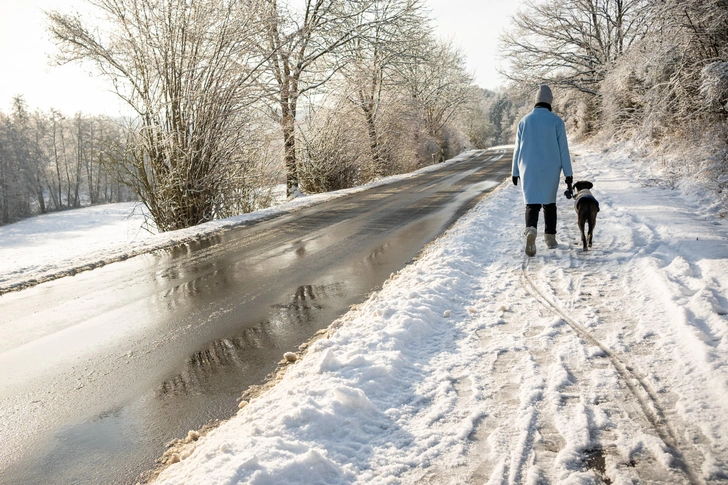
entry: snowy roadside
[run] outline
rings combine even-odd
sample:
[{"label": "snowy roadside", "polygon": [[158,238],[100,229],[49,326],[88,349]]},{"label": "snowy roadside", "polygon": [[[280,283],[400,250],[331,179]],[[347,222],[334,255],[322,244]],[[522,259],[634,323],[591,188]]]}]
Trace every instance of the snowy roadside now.
[{"label": "snowy roadside", "polygon": [[298,210],[311,205],[377,186],[408,178],[420,173],[436,170],[474,155],[478,151],[470,151],[461,154],[445,163],[426,167],[416,172],[384,178],[360,187],[298,198],[270,208],[243,215],[210,222],[191,228],[159,234],[153,234],[143,228],[144,221],[143,206],[139,203],[127,203],[103,205],[42,215],[5,226],[0,227],[0,294],[25,288],[43,282],[71,275],[152,251],[183,244],[255,221]]},{"label": "snowy roadside", "polygon": [[604,155],[581,147],[575,165],[576,179],[591,179],[601,205],[593,251],[581,253],[572,203],[560,197],[559,248],[548,251],[539,238],[537,256],[526,261],[522,252],[522,203],[519,190],[506,182],[424,251],[419,259],[388,280],[382,290],[332,324],[326,337],[316,341],[288,369],[280,382],[245,406],[233,418],[197,440],[193,432],[178,459],[157,478],[159,484],[288,483],[596,483],[726,483],[728,473],[728,223],[676,191],[641,186],[642,169],[623,155]]}]

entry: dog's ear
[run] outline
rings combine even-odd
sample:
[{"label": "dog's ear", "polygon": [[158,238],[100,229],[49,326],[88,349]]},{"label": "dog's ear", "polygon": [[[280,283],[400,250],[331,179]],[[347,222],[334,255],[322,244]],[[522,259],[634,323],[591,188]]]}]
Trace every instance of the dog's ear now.
[{"label": "dog's ear", "polygon": [[577,191],[587,189],[585,190],[590,190],[593,186],[592,182],[586,181],[578,181],[573,185],[574,187]]}]

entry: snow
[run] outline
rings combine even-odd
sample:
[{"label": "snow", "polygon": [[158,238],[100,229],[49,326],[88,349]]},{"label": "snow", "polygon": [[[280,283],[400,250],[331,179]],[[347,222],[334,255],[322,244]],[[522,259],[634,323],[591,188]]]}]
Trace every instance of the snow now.
[{"label": "snow", "polygon": [[[548,251],[539,233],[535,258],[523,254],[523,208],[520,190],[507,180],[367,300],[353,308],[289,362],[281,381],[241,406],[236,416],[210,431],[189,436],[174,462],[161,472],[155,483],[253,484],[528,483],[726,483],[728,476],[728,226],[716,206],[703,196],[640,183],[649,177],[643,165],[618,149],[606,152],[576,145],[575,180],[589,179],[600,206],[592,250],[583,253],[571,201],[559,198],[559,247]],[[133,243],[153,248],[159,236],[148,236]],[[74,263],[82,258],[76,254],[65,259]],[[55,254],[65,254],[59,242]],[[5,232],[0,234],[5,255]],[[26,236],[40,246],[37,236]]]}]

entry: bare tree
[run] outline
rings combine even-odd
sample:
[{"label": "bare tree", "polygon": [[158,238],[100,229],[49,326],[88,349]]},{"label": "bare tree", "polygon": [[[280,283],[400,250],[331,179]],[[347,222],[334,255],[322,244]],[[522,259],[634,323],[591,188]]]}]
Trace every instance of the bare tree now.
[{"label": "bare tree", "polygon": [[83,170],[85,174],[87,191],[89,201],[92,205],[112,201],[114,197],[114,180],[119,179],[118,175],[110,172],[118,172],[117,165],[123,162],[124,150],[119,148],[119,143],[123,138],[123,127],[107,118],[101,117],[76,119],[76,123],[81,125],[76,127],[84,134],[80,137],[83,141],[82,147],[79,152]]},{"label": "bare tree", "polygon": [[13,169],[13,160],[10,145],[9,127],[10,123],[8,117],[0,112],[0,223],[6,224],[12,221],[12,196],[10,192],[13,181],[13,176],[15,173]]},{"label": "bare tree", "polygon": [[384,92],[398,89],[399,80],[395,74],[405,69],[407,65],[414,65],[420,61],[417,48],[431,32],[422,2],[409,0],[383,0],[374,4],[370,8],[372,19],[389,19],[385,22],[375,22],[371,29],[347,45],[342,54],[345,61],[343,72],[346,81],[349,101],[356,107],[366,123],[369,146],[374,176],[386,175],[393,172],[386,166],[392,164],[392,160],[387,159],[386,152],[381,146],[379,127],[379,116]]},{"label": "bare tree", "polygon": [[97,204],[100,200],[101,167],[98,159],[103,149],[99,148],[104,135],[104,128],[101,120],[96,119],[87,121],[87,128],[89,135],[88,147],[83,150],[84,152],[89,151],[93,153],[95,152],[95,156],[88,154],[83,157],[84,169],[86,173],[86,179],[90,204]]},{"label": "bare tree", "polygon": [[419,112],[427,134],[437,140],[439,147],[438,153],[433,153],[434,161],[439,162],[444,161],[447,156],[447,137],[444,129],[469,99],[469,92],[473,81],[472,76],[465,70],[465,61],[463,55],[449,43],[445,43],[429,38],[418,46],[420,61],[405,65],[400,74],[408,91],[411,101]]},{"label": "bare tree", "polygon": [[599,86],[610,64],[617,59],[637,41],[644,37],[649,28],[649,0],[549,0],[543,3],[528,2],[527,7],[515,15],[512,20],[513,28],[501,36],[501,50],[503,58],[509,62],[509,67],[503,73],[507,78],[525,85],[533,85],[544,81],[594,95],[598,94]]},{"label": "bare tree", "polygon": [[343,58],[335,55],[345,46],[361,38],[374,28],[393,22],[403,14],[401,10],[384,11],[378,6],[387,1],[375,0],[342,1],[338,0],[306,0],[300,5],[278,0],[265,0],[264,20],[268,23],[264,34],[259,43],[259,56],[266,59],[266,84],[270,98],[275,107],[274,114],[281,127],[283,138],[287,192],[290,197],[297,189],[299,184],[296,149],[296,124],[300,100],[303,96],[312,94],[330,80],[343,66]]},{"label": "bare tree", "polygon": [[63,190],[62,171],[63,159],[65,156],[64,145],[61,141],[63,137],[63,129],[62,122],[64,118],[57,110],[51,110],[51,146],[53,165],[55,178],[53,187],[49,185],[49,189],[54,206],[58,209],[63,209]]},{"label": "bare tree", "polygon": [[[668,14],[672,19],[671,25],[677,25],[690,34],[690,46],[694,51],[696,57],[709,61],[728,61],[728,3],[724,0],[689,0],[685,1],[665,0],[655,5],[654,13],[661,13],[663,18]],[[664,8],[660,8],[660,3],[664,3]]]},{"label": "bare tree", "polygon": [[98,70],[112,82],[116,92],[138,114],[129,148],[134,188],[148,208],[159,230],[174,230],[208,221],[219,215],[218,208],[231,205],[235,191],[225,193],[229,173],[250,162],[239,150],[245,139],[246,108],[251,102],[249,88],[258,69],[250,61],[250,39],[257,34],[258,5],[255,0],[88,0],[104,17],[104,27],[90,25],[78,15],[49,12],[50,30],[60,49],[59,61],[92,61]]},{"label": "bare tree", "polygon": [[19,96],[13,99],[11,113],[7,123],[8,145],[11,157],[14,162],[12,166],[15,173],[10,176],[16,178],[13,184],[14,200],[13,199],[15,218],[26,217],[33,213],[32,202],[38,202],[40,212],[45,212],[45,207],[43,193],[43,185],[45,166],[45,161],[43,157],[39,156],[33,140],[33,117],[28,111],[27,106],[23,98]]},{"label": "bare tree", "polygon": [[653,139],[672,138],[680,131],[692,126],[696,136],[708,132],[714,123],[724,123],[728,115],[728,13],[728,4],[723,0],[666,0],[654,3],[650,12],[651,31],[635,48],[611,65],[600,91],[603,95],[601,114],[604,131],[627,135],[645,136]]},{"label": "bare tree", "polygon": [[47,188],[49,185],[47,172],[50,163],[50,159],[47,150],[45,150],[45,141],[48,135],[48,117],[37,111],[29,117],[27,125],[21,125],[23,130],[27,130],[27,135],[30,142],[30,154],[28,174],[28,182],[31,187],[38,205],[38,209],[41,214],[46,213],[49,205],[46,201]]},{"label": "bare tree", "polygon": [[300,151],[298,172],[302,189],[307,193],[318,193],[352,187],[362,182],[361,172],[362,162],[366,160],[366,152],[362,147],[353,107],[342,97],[333,97],[339,99],[325,104],[317,109],[309,105],[305,117],[306,121],[299,126],[300,140]]},{"label": "bare tree", "polygon": [[670,50],[660,52],[663,61],[666,53],[670,62],[662,71],[666,78],[669,73],[669,81],[665,83],[666,92],[675,97],[677,105],[673,107],[674,119],[689,122],[696,112],[725,121],[728,115],[728,3],[724,0],[690,0],[686,1],[666,0],[662,6],[653,10],[661,28],[655,39],[664,45],[670,46]]}]

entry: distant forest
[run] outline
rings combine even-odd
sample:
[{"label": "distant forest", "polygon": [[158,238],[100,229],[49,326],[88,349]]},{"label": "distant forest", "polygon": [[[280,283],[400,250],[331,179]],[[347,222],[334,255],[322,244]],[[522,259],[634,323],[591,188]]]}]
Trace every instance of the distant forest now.
[{"label": "distant forest", "polygon": [[0,113],[0,223],[5,224],[40,213],[80,207],[92,204],[137,200],[136,196],[129,186],[117,177],[117,164],[123,161],[125,135],[118,122],[105,117],[90,117],[79,114],[69,119],[56,111],[30,113],[21,97],[13,99],[10,114]]}]

